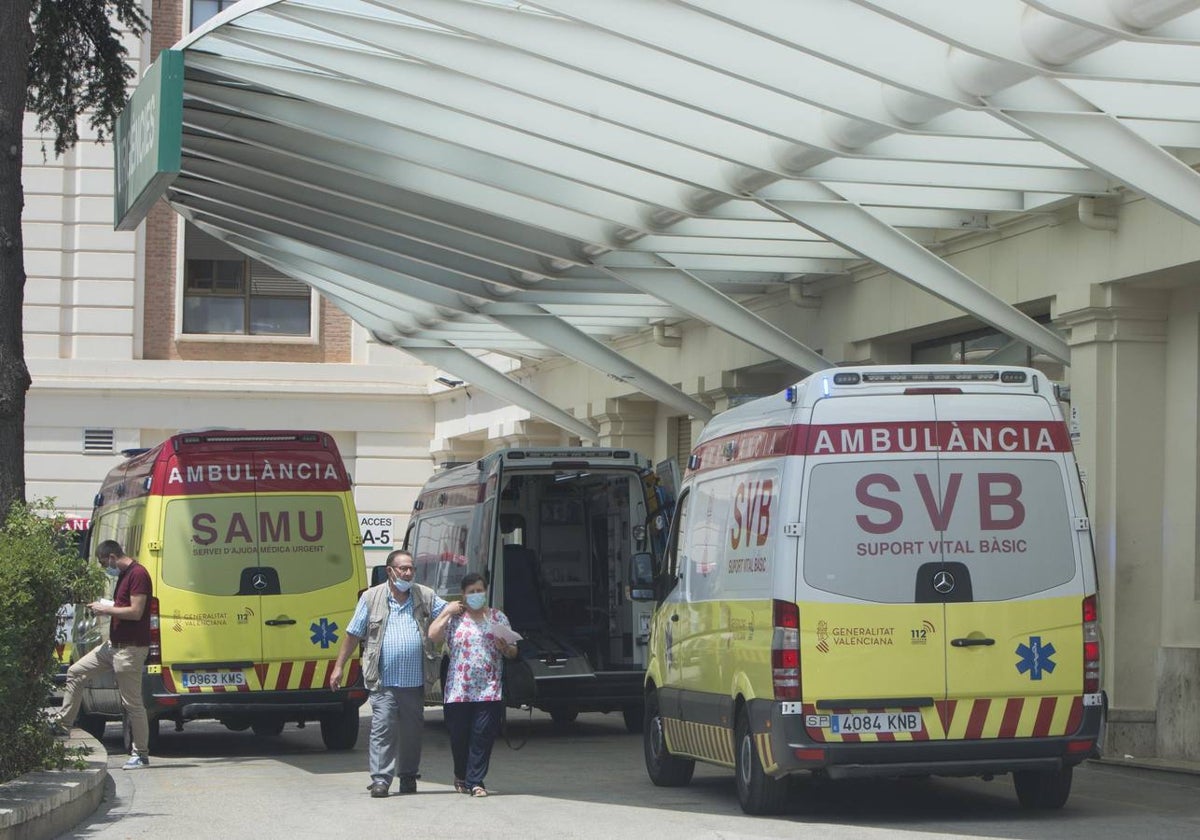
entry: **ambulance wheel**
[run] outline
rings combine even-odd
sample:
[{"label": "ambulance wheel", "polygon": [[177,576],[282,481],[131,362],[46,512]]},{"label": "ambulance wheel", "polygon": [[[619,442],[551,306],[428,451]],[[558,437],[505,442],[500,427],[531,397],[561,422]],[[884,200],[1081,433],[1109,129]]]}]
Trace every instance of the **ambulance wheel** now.
[{"label": "ambulance wheel", "polygon": [[753,815],[774,814],[782,809],[787,793],[787,779],[774,779],[765,773],[748,719],[744,709],[739,716],[736,734],[735,774],[738,799],[744,812]]},{"label": "ambulance wheel", "polygon": [[664,733],[662,717],[659,711],[656,692],[649,692],[644,705],[644,722],[642,727],[645,762],[649,778],[656,786],[667,787],[685,786],[690,783],[695,769],[695,761],[688,759],[683,759],[672,755],[667,746]]},{"label": "ambulance wheel", "polygon": [[346,707],[342,712],[329,714],[320,718],[320,726],[323,743],[328,750],[335,751],[343,751],[352,749],[357,741],[359,730],[359,716],[357,707]]},{"label": "ambulance wheel", "polygon": [[1025,809],[1042,809],[1049,810],[1062,808],[1068,799],[1072,783],[1072,768],[1068,767],[1060,770],[1050,771],[1017,771],[1013,773],[1013,780],[1019,802]]},{"label": "ambulance wheel", "polygon": [[554,723],[561,726],[569,725],[577,719],[579,711],[568,707],[559,706],[548,709],[551,718]]},{"label": "ambulance wheel", "polygon": [[642,732],[645,716],[643,704],[639,703],[635,704],[630,704],[622,707],[622,713],[627,732],[635,734]]},{"label": "ambulance wheel", "polygon": [[[152,754],[157,751],[159,740],[159,728],[160,720],[155,718],[148,719],[148,750]],[[128,715],[123,714],[122,719],[122,730],[123,746],[125,754],[132,754],[132,728]]]},{"label": "ambulance wheel", "polygon": [[256,736],[277,736],[281,734],[285,725],[282,720],[261,720],[251,722],[251,728]]},{"label": "ambulance wheel", "polygon": [[91,736],[98,740],[102,740],[105,732],[107,721],[102,716],[94,714],[85,714],[78,718],[77,725]]}]

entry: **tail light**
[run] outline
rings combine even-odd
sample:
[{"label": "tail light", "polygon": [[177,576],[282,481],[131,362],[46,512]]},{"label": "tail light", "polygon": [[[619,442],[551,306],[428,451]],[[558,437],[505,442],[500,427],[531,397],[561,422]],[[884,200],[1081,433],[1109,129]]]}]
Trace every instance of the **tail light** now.
[{"label": "tail light", "polygon": [[1101,660],[1101,649],[1096,595],[1085,597],[1082,604],[1083,627],[1084,694],[1092,694],[1100,692]]},{"label": "tail light", "polygon": [[159,600],[154,597],[149,597],[147,606],[149,611],[150,640],[146,664],[153,665],[160,665],[162,661],[161,652],[161,643]]},{"label": "tail light", "polygon": [[801,700],[801,695],[799,634],[799,610],[795,603],[779,600],[773,600],[773,629],[771,659],[774,696],[776,700]]}]

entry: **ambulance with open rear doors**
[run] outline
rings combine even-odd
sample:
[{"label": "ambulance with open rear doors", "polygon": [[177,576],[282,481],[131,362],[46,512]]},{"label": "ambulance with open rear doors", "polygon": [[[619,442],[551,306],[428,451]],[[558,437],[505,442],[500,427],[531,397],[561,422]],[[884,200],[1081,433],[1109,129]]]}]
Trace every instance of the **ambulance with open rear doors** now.
[{"label": "ambulance with open rear doors", "polygon": [[1012,774],[1018,798],[1024,807],[1060,808],[1069,796],[1073,766],[1096,753],[1104,718],[1094,560],[1080,477],[1052,383],[1034,369],[978,366],[846,367],[819,372],[783,392],[733,408],[708,423],[689,460],[655,597],[646,685],[645,761],[656,785],[687,784],[697,760],[733,768],[740,804],[749,813],[773,812],[787,803],[787,776],[805,772],[833,777]]}]

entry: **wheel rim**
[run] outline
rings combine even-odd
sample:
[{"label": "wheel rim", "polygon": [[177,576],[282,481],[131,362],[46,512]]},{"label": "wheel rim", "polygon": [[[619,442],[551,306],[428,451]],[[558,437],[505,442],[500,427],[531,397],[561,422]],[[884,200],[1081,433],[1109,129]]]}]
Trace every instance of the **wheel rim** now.
[{"label": "wheel rim", "polygon": [[748,788],[751,782],[751,763],[753,759],[752,743],[749,734],[747,733],[743,735],[739,749],[739,760],[738,775],[744,786]]},{"label": "wheel rim", "polygon": [[656,762],[661,762],[665,752],[665,736],[661,717],[656,714],[652,717],[651,726],[651,736],[650,740],[652,755]]}]

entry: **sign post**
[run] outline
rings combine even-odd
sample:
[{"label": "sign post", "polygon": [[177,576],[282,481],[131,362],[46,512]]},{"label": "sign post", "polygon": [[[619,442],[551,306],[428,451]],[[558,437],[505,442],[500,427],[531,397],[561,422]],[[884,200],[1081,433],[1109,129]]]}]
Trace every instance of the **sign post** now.
[{"label": "sign post", "polygon": [[363,547],[365,551],[376,550],[382,550],[391,551],[394,546],[394,517],[390,515],[366,514],[359,514],[358,518]]}]

